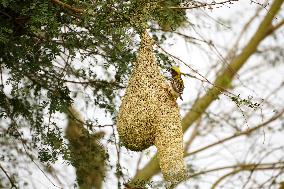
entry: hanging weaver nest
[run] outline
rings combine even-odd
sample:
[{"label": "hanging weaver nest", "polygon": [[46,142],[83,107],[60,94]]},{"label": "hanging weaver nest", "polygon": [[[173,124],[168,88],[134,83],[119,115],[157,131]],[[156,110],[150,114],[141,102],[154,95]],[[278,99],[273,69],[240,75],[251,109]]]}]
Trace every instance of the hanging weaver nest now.
[{"label": "hanging weaver nest", "polygon": [[81,189],[82,188],[92,188],[101,189],[103,181],[106,171],[106,162],[108,156],[104,147],[99,140],[104,136],[104,132],[97,132],[92,134],[87,131],[83,124],[84,122],[79,112],[76,111],[73,107],[69,107],[68,124],[66,130],[65,129],[66,137],[69,142],[69,146],[71,159],[70,160],[71,164],[75,167],[76,171],[77,181]]},{"label": "hanging weaver nest", "polygon": [[127,148],[134,151],[141,151],[153,145],[157,146],[160,167],[165,179],[172,182],[181,181],[186,175],[186,170],[183,158],[183,135],[181,125],[181,119],[178,107],[176,103],[176,99],[169,92],[171,89],[163,75],[160,72],[159,67],[156,63],[155,57],[153,51],[153,41],[146,31],[141,35],[141,44],[138,57],[133,70],[118,114],[117,125],[118,131],[122,144]]}]

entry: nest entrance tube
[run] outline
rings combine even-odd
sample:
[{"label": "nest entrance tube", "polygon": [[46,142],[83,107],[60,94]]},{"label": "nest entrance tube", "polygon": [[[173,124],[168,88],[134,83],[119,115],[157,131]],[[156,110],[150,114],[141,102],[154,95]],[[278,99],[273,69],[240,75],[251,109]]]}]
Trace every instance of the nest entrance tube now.
[{"label": "nest entrance tube", "polygon": [[123,145],[127,148],[134,151],[141,151],[153,145],[157,146],[160,167],[164,177],[167,181],[176,182],[183,180],[186,176],[186,170],[183,158],[183,136],[181,124],[181,119],[178,106],[175,101],[169,93],[169,86],[165,78],[160,72],[159,66],[156,63],[155,56],[153,52],[153,40],[145,30],[141,35],[141,42],[138,56],[122,101],[119,111],[117,121],[117,127],[120,139]]}]

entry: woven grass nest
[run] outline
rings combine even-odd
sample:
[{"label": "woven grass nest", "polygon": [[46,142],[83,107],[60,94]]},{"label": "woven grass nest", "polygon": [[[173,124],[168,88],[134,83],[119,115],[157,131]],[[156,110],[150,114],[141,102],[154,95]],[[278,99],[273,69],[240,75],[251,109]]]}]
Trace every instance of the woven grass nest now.
[{"label": "woven grass nest", "polygon": [[127,148],[134,151],[141,151],[153,145],[157,146],[160,167],[164,177],[167,181],[175,182],[184,179],[186,175],[186,170],[183,158],[183,136],[181,124],[181,119],[178,107],[174,98],[170,95],[169,91],[170,87],[164,77],[160,72],[159,66],[156,64],[156,60],[153,51],[153,41],[146,31],[141,34],[141,42],[138,56],[122,101],[119,111],[117,121],[117,127],[120,139],[123,145]]}]

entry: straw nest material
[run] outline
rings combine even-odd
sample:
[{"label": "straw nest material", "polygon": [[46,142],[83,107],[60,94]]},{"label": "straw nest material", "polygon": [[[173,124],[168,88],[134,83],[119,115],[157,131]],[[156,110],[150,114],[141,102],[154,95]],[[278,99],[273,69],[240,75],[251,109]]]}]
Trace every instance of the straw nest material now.
[{"label": "straw nest material", "polygon": [[141,35],[141,43],[138,56],[124,96],[122,102],[119,112],[117,122],[118,131],[122,144],[127,148],[134,151],[141,151],[153,145],[157,146],[160,167],[165,179],[174,182],[184,179],[186,174],[186,170],[183,158],[183,135],[181,125],[181,119],[178,107],[176,103],[176,99],[169,92],[171,89],[163,75],[160,72],[159,66],[157,65],[153,51],[153,41],[146,31]]},{"label": "straw nest material", "polygon": [[75,167],[76,171],[77,181],[81,189],[82,188],[92,188],[101,189],[106,172],[106,168],[107,154],[105,149],[103,145],[101,145],[100,140],[105,134],[102,132],[98,132],[91,134],[88,131],[83,125],[84,121],[79,112],[76,111],[73,107],[69,107],[68,124],[66,130],[65,129],[66,137],[69,142],[69,147],[71,159],[70,160],[71,164]]}]

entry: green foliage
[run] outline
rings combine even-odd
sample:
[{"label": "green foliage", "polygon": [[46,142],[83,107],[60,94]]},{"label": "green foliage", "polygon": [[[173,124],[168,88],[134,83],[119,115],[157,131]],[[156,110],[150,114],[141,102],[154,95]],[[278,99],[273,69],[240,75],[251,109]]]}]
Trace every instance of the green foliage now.
[{"label": "green foliage", "polygon": [[[140,31],[145,28],[145,23],[151,23],[151,27],[170,27],[175,29],[185,21],[185,12],[167,8],[171,6],[177,6],[179,2],[167,0],[157,4],[151,2],[138,0],[118,1],[114,0],[87,1],[62,0],[61,2],[81,11],[77,12],[50,0],[0,0],[0,70],[1,74],[0,83],[0,120],[8,134],[15,137],[21,141],[21,130],[26,129],[31,132],[32,140],[23,145],[37,150],[39,159],[43,162],[52,163],[58,159],[58,155],[69,158],[67,147],[63,142],[63,134],[62,130],[53,119],[55,113],[66,112],[68,107],[78,98],[78,93],[88,96],[84,89],[91,89],[93,93],[91,98],[85,103],[102,108],[115,117],[116,99],[120,89],[126,86],[128,77],[131,71],[131,63],[134,62],[139,43],[135,39]],[[157,52],[159,64],[164,68],[169,67],[170,61],[165,54]],[[162,43],[167,37],[156,38],[157,43]],[[106,77],[98,77],[98,72],[104,72]],[[44,121],[48,116],[50,121]]]},{"label": "green foliage", "polygon": [[165,1],[160,1],[158,5],[158,9],[156,9],[153,13],[154,20],[157,21],[158,25],[164,30],[167,31],[174,30],[181,26],[185,23],[186,19],[186,14],[184,10],[180,9],[175,9],[172,7],[178,7],[181,1],[179,0],[167,0]]},{"label": "green foliage", "polygon": [[234,102],[239,106],[243,105],[253,109],[255,109],[259,107],[260,107],[260,103],[252,102],[253,97],[252,96],[248,96],[248,98],[247,99],[243,99],[240,97],[240,93],[238,96],[232,96],[230,97],[233,102]]}]

